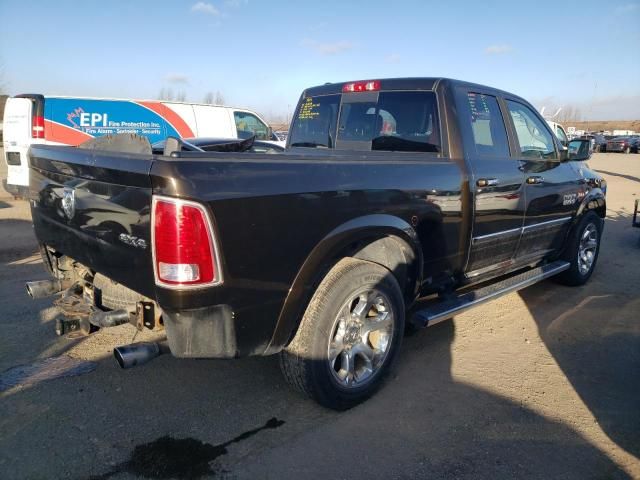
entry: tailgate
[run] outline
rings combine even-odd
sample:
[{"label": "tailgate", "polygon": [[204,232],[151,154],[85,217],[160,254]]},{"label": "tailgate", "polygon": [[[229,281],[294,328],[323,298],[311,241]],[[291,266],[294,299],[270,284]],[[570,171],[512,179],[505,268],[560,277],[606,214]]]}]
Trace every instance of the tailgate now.
[{"label": "tailgate", "polygon": [[39,241],[145,296],[154,297],[154,281],[152,263],[150,226],[151,186],[149,171],[153,162],[153,156],[84,150],[72,147],[46,146],[32,146],[30,153],[30,201],[35,232]]}]

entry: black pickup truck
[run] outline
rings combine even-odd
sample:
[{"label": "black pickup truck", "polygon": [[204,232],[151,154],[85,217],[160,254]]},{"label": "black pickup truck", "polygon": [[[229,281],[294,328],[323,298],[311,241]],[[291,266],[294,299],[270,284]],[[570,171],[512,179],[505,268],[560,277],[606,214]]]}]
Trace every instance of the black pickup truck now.
[{"label": "black pickup truck", "polygon": [[[237,151],[205,152],[174,139],[168,140],[161,155],[135,137],[106,152],[104,144],[88,148],[33,146],[30,152],[30,198],[33,221],[45,264],[54,280],[27,284],[33,297],[63,292],[56,301],[68,321],[78,321],[84,331],[130,322],[141,328],[165,329],[170,352],[176,357],[228,357],[280,354],[283,373],[291,384],[327,407],[344,410],[364,400],[376,390],[398,354],[405,328],[430,326],[477,304],[553,276],[565,284],[580,285],[588,280],[596,264],[605,213],[606,183],[587,166],[589,142],[578,140],[563,148],[536,109],[519,96],[484,86],[443,78],[409,78],[325,84],[304,91],[296,108],[285,153],[271,155]],[[144,360],[158,351],[153,345],[135,346],[115,352],[122,366]]]}]

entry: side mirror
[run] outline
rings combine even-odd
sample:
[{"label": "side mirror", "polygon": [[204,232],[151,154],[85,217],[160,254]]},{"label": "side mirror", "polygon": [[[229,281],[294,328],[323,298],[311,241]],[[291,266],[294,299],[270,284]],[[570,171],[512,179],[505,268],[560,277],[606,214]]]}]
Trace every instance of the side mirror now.
[{"label": "side mirror", "polygon": [[569,142],[568,149],[568,160],[577,161],[584,161],[590,158],[592,153],[590,140],[573,140]]}]

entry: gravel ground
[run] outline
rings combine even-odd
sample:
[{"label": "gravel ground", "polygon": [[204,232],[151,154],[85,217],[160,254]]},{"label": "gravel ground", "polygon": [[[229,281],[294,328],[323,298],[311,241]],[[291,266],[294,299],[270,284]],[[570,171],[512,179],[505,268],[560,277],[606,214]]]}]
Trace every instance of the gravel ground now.
[{"label": "gravel ground", "polygon": [[[640,192],[640,155],[595,154],[589,165],[604,174],[609,184],[608,215],[598,267],[588,286],[568,289],[548,281],[504,297],[405,339],[397,371],[380,393],[366,403],[342,415],[326,410],[292,392],[283,382],[275,358],[252,358],[237,360],[179,360],[165,355],[146,365],[127,371],[118,370],[111,356],[112,347],[132,341],[135,329],[125,325],[76,340],[55,337],[50,300],[29,301],[22,286],[26,280],[46,278],[36,251],[27,202],[15,202],[2,192],[0,203],[0,372],[22,365],[39,367],[45,359],[64,354],[79,365],[78,375],[45,381],[37,371],[22,386],[8,387],[0,394],[0,478],[247,478],[432,478],[528,478],[605,479],[640,478],[640,231],[630,226],[633,201]],[[149,333],[138,335],[136,340],[154,337]]]}]

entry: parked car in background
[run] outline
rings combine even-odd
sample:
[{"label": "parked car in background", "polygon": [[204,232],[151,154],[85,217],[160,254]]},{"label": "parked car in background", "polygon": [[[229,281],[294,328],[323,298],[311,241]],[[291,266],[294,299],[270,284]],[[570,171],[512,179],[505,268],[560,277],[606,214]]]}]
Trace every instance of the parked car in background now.
[{"label": "parked car in background", "polygon": [[274,131],[274,135],[278,138],[278,140],[282,141],[286,143],[287,138],[288,134],[288,131]]},{"label": "parked car in background", "polygon": [[609,152],[638,153],[638,145],[640,141],[640,136],[635,135],[633,136],[622,136],[616,137],[608,141],[606,145],[606,151]]},{"label": "parked car in background", "polygon": [[596,151],[596,143],[595,138],[593,134],[586,134],[580,136],[579,139],[589,141],[590,149],[592,152]]},{"label": "parked car in background", "polygon": [[549,125],[556,136],[560,141],[563,146],[568,147],[569,139],[564,128],[561,124],[554,122],[550,120],[546,120],[547,124]]},{"label": "parked car in background", "polygon": [[598,136],[596,139],[596,151],[602,153],[602,152],[606,152],[606,145],[608,141],[614,137],[610,135],[598,134]]},{"label": "parked car in background", "polygon": [[8,98],[4,113],[4,137],[3,142],[8,170],[7,179],[3,181],[5,190],[16,197],[25,197],[29,183],[29,171],[27,163],[27,151],[32,144],[68,145],[75,146],[93,138],[121,133],[134,133],[148,138],[151,143],[173,136],[184,138],[201,137],[244,138],[255,137],[259,140],[278,142],[284,146],[273,134],[266,121],[255,112],[234,107],[152,100],[133,100],[48,96],[37,94],[26,94]]},{"label": "parked car in background", "polygon": [[599,133],[593,133],[589,134],[583,135],[579,138],[582,139],[589,140],[590,142],[592,151],[597,152],[602,152],[606,150],[606,143],[607,141],[603,135]]}]

